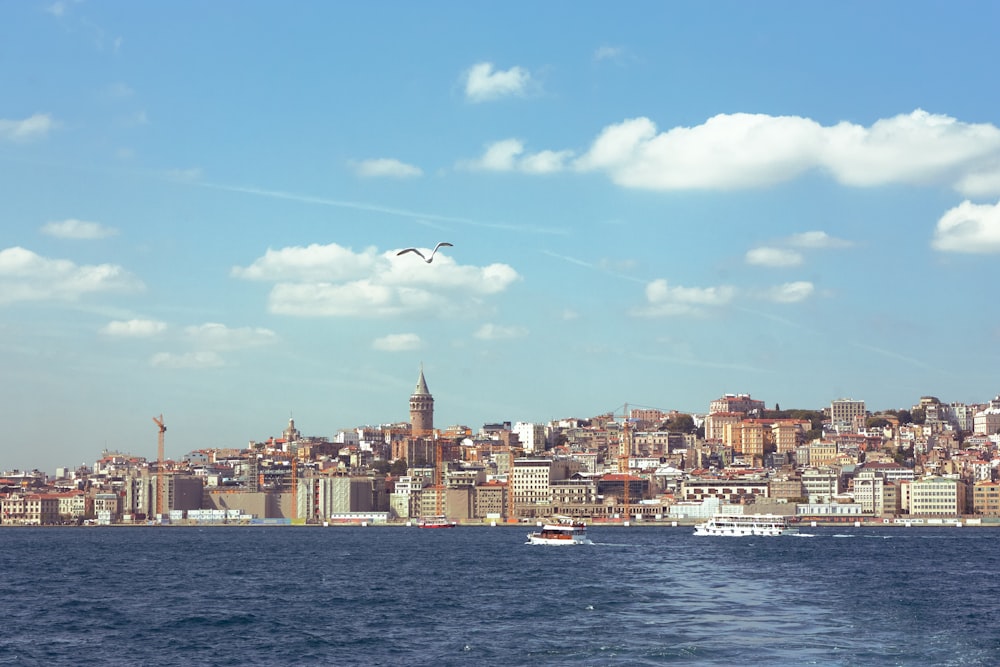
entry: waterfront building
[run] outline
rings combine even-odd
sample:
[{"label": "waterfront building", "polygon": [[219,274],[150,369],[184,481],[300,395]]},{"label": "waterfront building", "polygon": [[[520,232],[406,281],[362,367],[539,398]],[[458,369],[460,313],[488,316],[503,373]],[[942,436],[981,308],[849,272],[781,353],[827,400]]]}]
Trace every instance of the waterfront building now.
[{"label": "waterfront building", "polygon": [[1000,516],[1000,482],[988,481],[977,481],[972,488],[972,513],[987,516]]},{"label": "waterfront building", "polygon": [[943,516],[957,516],[965,513],[966,505],[966,485],[957,479],[933,475],[909,482],[909,488],[910,514],[916,516],[938,515]]},{"label": "waterfront building", "polygon": [[506,519],[508,515],[507,484],[494,481],[490,481],[476,486],[474,490],[473,503],[473,514],[476,518],[485,519]]},{"label": "waterfront building", "polygon": [[809,468],[802,472],[801,479],[803,490],[803,495],[807,498],[809,503],[816,504],[830,503],[839,492],[839,475],[832,468]]}]

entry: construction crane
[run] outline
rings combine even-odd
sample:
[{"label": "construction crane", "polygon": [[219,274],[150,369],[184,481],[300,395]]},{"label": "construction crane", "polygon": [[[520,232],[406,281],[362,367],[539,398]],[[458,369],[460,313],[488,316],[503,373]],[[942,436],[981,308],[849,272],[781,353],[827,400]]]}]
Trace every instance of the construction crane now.
[{"label": "construction crane", "polygon": [[159,428],[158,437],[158,454],[157,477],[157,491],[156,514],[162,515],[164,504],[164,434],[166,430],[162,414],[158,417],[152,418]]}]

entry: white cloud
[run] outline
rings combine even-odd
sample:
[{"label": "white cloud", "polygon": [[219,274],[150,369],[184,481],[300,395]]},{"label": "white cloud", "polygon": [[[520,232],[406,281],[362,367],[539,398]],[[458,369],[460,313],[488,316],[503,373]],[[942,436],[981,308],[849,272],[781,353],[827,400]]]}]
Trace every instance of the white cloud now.
[{"label": "white cloud", "polygon": [[179,354],[167,353],[158,353],[151,356],[150,363],[153,367],[171,369],[192,369],[217,368],[225,365],[224,360],[216,353],[212,351],[199,351]]},{"label": "white cloud", "polygon": [[78,265],[68,260],[46,258],[20,246],[0,250],[0,304],[24,301],[55,300],[75,300],[86,294],[104,292],[127,292],[143,289],[143,283],[120,266],[111,264],[89,265]]},{"label": "white cloud", "polygon": [[219,323],[206,323],[201,325],[193,325],[185,328],[185,335],[199,350],[229,350],[250,348],[270,344],[278,340],[275,332],[265,328],[231,328]]},{"label": "white cloud", "polygon": [[481,267],[459,265],[450,255],[438,253],[431,265],[410,254],[399,257],[394,249],[380,254],[373,247],[357,253],[337,244],[322,245],[314,244],[306,247],[288,247],[278,250],[270,249],[248,267],[233,267],[232,276],[248,279],[275,282],[269,296],[269,310],[274,313],[300,316],[359,317],[389,317],[410,314],[434,317],[470,314],[481,308],[485,297],[503,292],[521,277],[507,264],[493,264]]},{"label": "white cloud", "polygon": [[524,143],[520,140],[512,138],[491,143],[487,146],[482,156],[473,160],[460,161],[459,167],[471,170],[494,171],[519,171],[532,174],[545,174],[563,171],[573,155],[572,151],[557,151],[545,150],[531,154],[525,154]]},{"label": "white cloud", "polygon": [[375,339],[372,344],[373,349],[390,352],[415,350],[420,348],[422,344],[420,337],[416,334],[410,333],[392,334]]},{"label": "white cloud", "polygon": [[23,120],[12,120],[0,119],[0,140],[5,140],[17,142],[25,142],[44,137],[55,127],[56,123],[49,114],[35,114]]},{"label": "white cloud", "polygon": [[474,334],[477,339],[486,340],[508,340],[526,337],[529,331],[525,328],[520,326],[514,325],[507,326],[488,323],[481,326]]},{"label": "white cloud", "polygon": [[968,253],[1000,253],[1000,203],[978,205],[967,200],[948,211],[940,218],[936,226],[932,247],[940,251]]},{"label": "white cloud", "polygon": [[524,94],[531,80],[531,75],[527,70],[516,66],[506,70],[495,70],[493,63],[483,62],[473,66],[466,72],[465,85],[466,98],[473,102],[484,102],[508,96]]},{"label": "white cloud", "polygon": [[116,235],[118,231],[113,228],[105,226],[95,222],[88,222],[75,219],[68,219],[63,221],[46,223],[41,229],[42,233],[56,238],[89,240],[105,238]]},{"label": "white cloud", "polygon": [[822,231],[809,231],[803,233],[795,234],[790,237],[787,242],[793,246],[802,248],[823,249],[835,249],[851,247],[853,243],[849,241],[833,237]]},{"label": "white cloud", "polygon": [[606,127],[574,165],[582,171],[605,171],[614,182],[625,187],[661,190],[692,189],[725,189],[763,187],[786,181],[812,170],[824,170],[842,184],[861,187],[895,183],[918,184],[933,183],[983,190],[998,184],[994,176],[1000,156],[1000,129],[991,124],[965,124],[947,116],[931,114],[919,109],[909,114],[879,120],[868,127],[846,122],[826,127],[808,118],[757,114],[720,114],[695,127],[677,127],[661,133],[649,118],[636,118]]},{"label": "white cloud", "polygon": [[511,171],[515,169],[517,163],[517,159],[524,151],[523,141],[515,139],[508,139],[495,142],[487,147],[482,157],[476,160],[463,163],[467,168],[494,171]]},{"label": "white cloud", "polygon": [[704,307],[725,305],[734,298],[736,291],[733,287],[725,286],[702,288],[671,286],[663,279],[658,279],[648,283],[645,290],[647,301],[647,307],[636,310],[635,314],[643,316],[696,315],[704,313]]},{"label": "white cloud", "polygon": [[557,151],[546,150],[526,156],[519,162],[518,167],[523,172],[534,174],[545,174],[563,171],[567,162],[573,155],[572,151]]},{"label": "white cloud", "polygon": [[803,263],[803,258],[801,254],[795,251],[787,249],[770,247],[759,247],[747,251],[745,259],[748,264],[762,266],[778,268],[782,268],[798,266]]},{"label": "white cloud", "polygon": [[167,326],[164,322],[151,320],[139,319],[134,319],[125,321],[112,321],[102,328],[101,332],[106,335],[114,337],[131,338],[146,338],[154,336],[166,330]]},{"label": "white cloud", "polygon": [[263,257],[259,258],[246,268],[234,267],[231,272],[233,276],[246,279],[273,281],[334,281],[359,276],[372,271],[379,259],[373,246],[357,253],[347,247],[332,243],[327,245],[313,244],[305,247],[299,246],[286,247],[278,250],[268,249]]},{"label": "white cloud", "polygon": [[811,282],[805,281],[796,281],[777,286],[770,289],[765,296],[766,299],[779,303],[795,303],[803,301],[813,294],[815,290],[814,286]]},{"label": "white cloud", "polygon": [[421,169],[417,167],[392,158],[381,158],[377,159],[371,159],[362,161],[356,164],[356,170],[359,175],[365,177],[380,177],[409,178],[421,176],[423,173]]}]

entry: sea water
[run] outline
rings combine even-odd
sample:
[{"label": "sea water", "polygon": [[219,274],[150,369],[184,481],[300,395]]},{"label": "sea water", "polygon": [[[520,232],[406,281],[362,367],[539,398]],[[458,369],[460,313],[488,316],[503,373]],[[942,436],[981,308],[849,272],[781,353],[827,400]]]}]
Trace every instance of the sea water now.
[{"label": "sea water", "polygon": [[555,547],[525,545],[526,528],[464,527],[448,530],[378,527],[280,527],[10,528],[0,530],[0,664],[37,665],[859,665],[994,665],[1000,663],[1000,528],[804,528],[797,536],[730,538],[694,537],[689,528],[592,527],[593,546]]}]

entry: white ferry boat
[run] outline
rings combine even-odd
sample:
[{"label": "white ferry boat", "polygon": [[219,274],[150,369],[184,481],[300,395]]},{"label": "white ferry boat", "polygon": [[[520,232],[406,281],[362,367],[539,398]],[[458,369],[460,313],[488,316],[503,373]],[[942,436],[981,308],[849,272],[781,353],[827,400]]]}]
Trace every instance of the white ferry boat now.
[{"label": "white ferry boat", "polygon": [[712,518],[695,526],[694,534],[701,536],[779,536],[794,529],[789,527],[787,517],[781,515],[765,514],[752,514],[748,515],[732,514],[715,514]]},{"label": "white ferry boat", "polygon": [[543,524],[539,531],[528,533],[528,544],[559,546],[582,545],[593,544],[586,534],[586,524],[577,521],[563,520],[559,522]]}]

